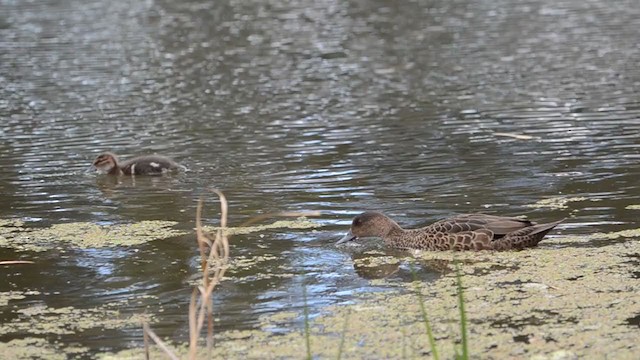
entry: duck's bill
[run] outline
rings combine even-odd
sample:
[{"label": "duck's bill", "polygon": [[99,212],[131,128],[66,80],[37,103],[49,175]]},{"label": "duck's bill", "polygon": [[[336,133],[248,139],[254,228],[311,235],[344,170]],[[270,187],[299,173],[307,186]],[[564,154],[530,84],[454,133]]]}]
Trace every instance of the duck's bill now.
[{"label": "duck's bill", "polygon": [[85,173],[89,173],[98,172],[97,166],[96,168],[93,164],[89,166],[85,171]]},{"label": "duck's bill", "polygon": [[336,245],[342,244],[356,239],[357,237],[350,232],[352,231],[349,231],[346,235],[341,238],[337,243],[336,241]]}]

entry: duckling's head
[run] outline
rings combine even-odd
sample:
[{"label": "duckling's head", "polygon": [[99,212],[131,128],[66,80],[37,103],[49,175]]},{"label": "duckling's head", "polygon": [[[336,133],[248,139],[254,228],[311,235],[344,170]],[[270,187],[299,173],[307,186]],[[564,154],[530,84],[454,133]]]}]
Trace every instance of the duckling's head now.
[{"label": "duckling's head", "polygon": [[99,155],[93,162],[92,167],[93,168],[102,173],[109,173],[115,168],[117,168],[118,164],[118,160],[116,155],[110,152],[106,152]]},{"label": "duckling's head", "polygon": [[348,233],[335,244],[340,244],[360,238],[375,237],[385,238],[393,229],[400,229],[399,225],[394,221],[382,213],[374,211],[367,211],[357,216],[353,219],[351,227]]}]

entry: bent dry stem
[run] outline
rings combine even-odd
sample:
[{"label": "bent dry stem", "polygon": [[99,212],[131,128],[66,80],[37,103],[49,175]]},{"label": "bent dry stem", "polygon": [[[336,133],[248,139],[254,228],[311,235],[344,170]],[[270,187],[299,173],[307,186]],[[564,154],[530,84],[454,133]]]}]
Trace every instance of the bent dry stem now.
[{"label": "bent dry stem", "polygon": [[[214,240],[204,232],[201,221],[202,213],[202,199],[198,203],[196,214],[196,237],[201,259],[202,284],[193,289],[189,307],[189,344],[188,359],[195,360],[198,352],[198,341],[206,318],[207,324],[207,334],[206,341],[209,358],[212,354],[213,342],[213,300],[212,295],[215,288],[221,281],[228,266],[229,252],[228,238],[224,230],[227,225],[227,202],[223,193],[217,190],[211,190],[219,196],[221,207],[221,216],[220,227],[216,232]],[[146,358],[149,358],[149,339],[153,340],[164,353],[171,359],[178,359],[171,349],[163,343],[161,339],[152,331],[148,324],[144,323],[143,328]]]},{"label": "bent dry stem", "polygon": [[[202,271],[202,285],[198,286],[193,292],[189,309],[190,336],[189,349],[189,359],[195,359],[197,355],[197,346],[199,335],[204,325],[205,315],[207,320],[207,351],[211,355],[213,344],[213,303],[212,294],[214,289],[221,281],[228,266],[229,250],[228,238],[226,234],[223,230],[227,225],[227,202],[223,193],[217,190],[211,190],[219,196],[221,207],[221,221],[220,226],[213,241],[209,237],[202,229],[201,216],[202,201],[199,201],[197,210],[196,221],[196,236],[200,251]],[[199,310],[196,302],[200,303]]]}]

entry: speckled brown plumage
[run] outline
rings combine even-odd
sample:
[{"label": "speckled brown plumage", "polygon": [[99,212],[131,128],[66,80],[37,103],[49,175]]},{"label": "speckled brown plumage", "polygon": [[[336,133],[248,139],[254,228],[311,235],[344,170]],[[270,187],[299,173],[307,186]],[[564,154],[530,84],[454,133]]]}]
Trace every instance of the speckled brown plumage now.
[{"label": "speckled brown plumage", "polygon": [[103,173],[111,175],[160,175],[172,170],[182,167],[172,160],[166,157],[158,155],[150,155],[137,157],[124,161],[120,163],[117,156],[109,151],[98,156],[93,162],[92,167]]},{"label": "speckled brown plumage", "polygon": [[404,230],[396,222],[380,212],[366,212],[356,216],[353,220],[350,231],[337,244],[363,237],[381,237],[387,246],[404,249],[443,250],[518,250],[530,247],[535,247],[545,235],[563,220],[545,224],[537,224],[528,220],[510,217],[504,217],[482,214],[465,214],[442,220],[423,228]]}]

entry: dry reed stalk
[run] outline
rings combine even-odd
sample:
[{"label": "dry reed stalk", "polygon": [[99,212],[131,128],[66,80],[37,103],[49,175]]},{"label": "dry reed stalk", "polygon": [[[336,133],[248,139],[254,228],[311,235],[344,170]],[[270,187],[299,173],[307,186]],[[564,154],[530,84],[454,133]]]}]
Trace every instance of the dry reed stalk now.
[{"label": "dry reed stalk", "polygon": [[146,359],[149,359],[148,338],[149,337],[160,347],[170,359],[175,360],[179,360],[179,357],[175,355],[161,339],[152,331],[147,323],[143,321],[143,332],[145,340],[145,351]]},{"label": "dry reed stalk", "polygon": [[214,328],[212,292],[221,281],[227,268],[229,253],[228,238],[224,230],[227,225],[228,205],[223,193],[214,189],[213,191],[219,196],[221,205],[221,224],[213,242],[203,230],[201,222],[202,206],[202,201],[199,201],[196,216],[196,237],[200,251],[202,272],[202,284],[193,290],[189,310],[189,326],[190,332],[189,359],[195,359],[197,355],[197,343],[199,335],[204,325],[205,317],[207,321],[207,350],[211,355],[213,344],[213,332]]},{"label": "dry reed stalk", "polygon": [[[221,225],[213,242],[203,230],[201,219],[203,201],[199,199],[196,211],[196,236],[201,258],[202,284],[193,289],[190,301],[188,319],[189,317],[189,348],[188,359],[195,359],[197,355],[197,342],[203,326],[206,314],[207,322],[207,348],[211,357],[213,342],[213,307],[212,294],[214,289],[221,281],[227,268],[229,253],[228,238],[224,230],[227,225],[228,204],[223,193],[214,189],[213,191],[219,196],[221,204]],[[143,321],[143,333],[145,348],[145,358],[149,360],[149,337],[153,340],[167,356],[173,360],[179,359],[150,328],[147,323]]]},{"label": "dry reed stalk", "polygon": [[0,261],[0,265],[6,265],[23,264],[34,264],[34,262],[33,261],[17,260],[8,260],[6,261]]}]

